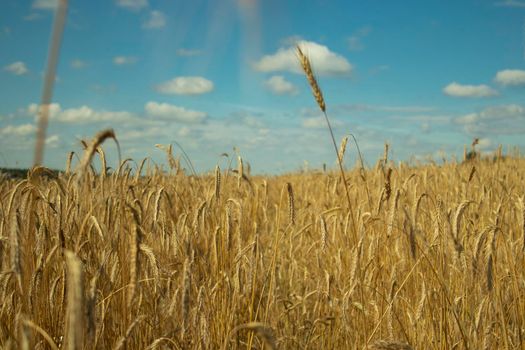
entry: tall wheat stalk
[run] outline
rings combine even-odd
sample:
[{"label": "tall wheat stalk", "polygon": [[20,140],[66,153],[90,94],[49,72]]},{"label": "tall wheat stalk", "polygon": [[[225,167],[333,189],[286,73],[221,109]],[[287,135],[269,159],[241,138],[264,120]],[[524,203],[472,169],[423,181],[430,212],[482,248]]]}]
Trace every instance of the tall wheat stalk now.
[{"label": "tall wheat stalk", "polygon": [[317,103],[323,114],[328,127],[333,145],[337,158],[342,180],[344,185],[345,191],[350,212],[350,215],[354,232],[357,236],[357,228],[355,223],[353,207],[352,205],[348,188],[348,184],[346,179],[342,163],[342,155],[339,151],[336,143],[332,127],[326,112],[326,106],[323,95],[316,78],[313,72],[309,58],[305,55],[299,46],[296,46],[297,54],[300,64],[311,87],[313,95]]}]

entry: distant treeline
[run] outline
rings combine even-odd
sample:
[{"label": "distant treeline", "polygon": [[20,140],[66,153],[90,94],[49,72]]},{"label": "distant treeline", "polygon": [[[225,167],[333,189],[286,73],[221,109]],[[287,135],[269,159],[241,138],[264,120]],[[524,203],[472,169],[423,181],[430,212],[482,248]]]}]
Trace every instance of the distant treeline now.
[{"label": "distant treeline", "polygon": [[[27,172],[28,174],[29,169],[19,169],[1,168],[0,166],[0,177],[4,176],[8,178],[17,179],[23,179],[27,177]],[[49,169],[53,174],[57,175],[61,172],[53,169]]]}]

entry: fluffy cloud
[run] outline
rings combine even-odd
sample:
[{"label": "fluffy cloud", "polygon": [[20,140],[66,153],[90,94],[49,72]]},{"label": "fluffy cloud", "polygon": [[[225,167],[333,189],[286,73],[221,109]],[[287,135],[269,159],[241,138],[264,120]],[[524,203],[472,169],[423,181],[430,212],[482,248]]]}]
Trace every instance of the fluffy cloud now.
[{"label": "fluffy cloud", "polygon": [[60,141],[60,136],[55,134],[56,135],[52,135],[46,138],[45,142],[46,146],[51,147],[49,148],[54,148],[58,146]]},{"label": "fluffy cloud", "polygon": [[113,59],[113,63],[116,65],[128,65],[133,64],[137,62],[137,58],[132,56],[115,56]]},{"label": "fluffy cloud", "polygon": [[143,8],[148,7],[148,0],[117,0],[116,2],[118,6],[131,10],[136,11],[140,10]]},{"label": "fluffy cloud", "polygon": [[184,95],[195,95],[207,93],[213,90],[214,86],[213,82],[202,77],[192,76],[188,76],[186,77],[177,77],[156,86],[156,89],[159,93],[173,95],[171,94]]},{"label": "fluffy cloud", "polygon": [[455,122],[463,126],[465,131],[470,134],[475,136],[489,134],[494,135],[503,134],[508,135],[524,133],[525,131],[525,109],[523,106],[515,104],[507,104],[509,105],[492,106],[486,108],[479,112],[469,114],[456,118]]},{"label": "fluffy cloud", "polygon": [[36,132],[36,127],[32,124],[24,124],[20,125],[7,125],[6,127],[0,128],[0,134],[6,136],[18,136],[16,137],[26,136],[30,134],[32,134]]},{"label": "fluffy cloud", "polygon": [[505,86],[512,86],[525,85],[525,70],[519,70],[515,69],[515,70],[508,69],[497,72],[496,76],[494,80],[498,83]]},{"label": "fluffy cloud", "polygon": [[[74,123],[82,124],[100,122],[129,122],[137,119],[134,115],[129,112],[123,111],[97,111],[85,105],[77,108],[62,109],[60,105],[61,104],[53,103],[49,105],[49,118],[58,122],[75,124]],[[28,113],[36,117],[40,109],[39,105],[33,103],[27,109]]]},{"label": "fluffy cloud", "polygon": [[32,4],[32,8],[36,9],[51,10],[55,10],[58,6],[58,0],[34,0]]},{"label": "fluffy cloud", "polygon": [[165,26],[166,24],[166,17],[164,13],[160,11],[154,10],[150,12],[149,17],[146,22],[143,23],[142,27],[148,29],[152,29],[161,28]]},{"label": "fluffy cloud", "polygon": [[26,66],[24,62],[20,61],[18,61],[8,65],[3,68],[6,71],[11,73],[15,75],[23,75],[28,73],[29,71]]},{"label": "fluffy cloud", "polygon": [[79,59],[73,59],[70,64],[72,68],[76,69],[80,69],[84,68],[88,66],[87,62],[84,61]]},{"label": "fluffy cloud", "polygon": [[[340,74],[347,75],[351,73],[353,69],[352,64],[344,57],[331,51],[325,46],[314,42],[301,40],[296,43],[301,49],[310,59],[316,74],[323,75],[336,75]],[[296,51],[296,46],[281,47],[276,53],[264,56],[258,61],[252,64],[256,70],[263,72],[268,72],[287,71],[301,74],[302,70],[298,62]]]},{"label": "fluffy cloud", "polygon": [[201,123],[207,118],[207,114],[203,112],[186,109],[182,107],[177,106],[166,103],[148,102],[145,106],[145,111],[150,117],[163,119],[167,119],[183,123],[187,123],[192,124]]},{"label": "fluffy cloud", "polygon": [[489,97],[498,95],[497,91],[486,85],[464,85],[454,82],[444,87],[443,91],[446,95],[456,97],[466,97],[470,98]]},{"label": "fluffy cloud", "polygon": [[266,80],[264,84],[268,90],[275,94],[280,95],[286,95],[284,94],[294,95],[298,92],[297,88],[290,82],[286,80],[283,76],[279,75],[275,75]]},{"label": "fluffy cloud", "polygon": [[493,145],[493,141],[489,138],[485,138],[487,137],[478,139],[478,148],[484,150],[492,147]]},{"label": "fluffy cloud", "polygon": [[119,122],[128,121],[134,118],[131,113],[124,111],[96,111],[91,108],[87,106],[83,106],[76,108],[66,109],[57,115],[56,120],[66,123],[88,123],[105,121],[110,122]]}]

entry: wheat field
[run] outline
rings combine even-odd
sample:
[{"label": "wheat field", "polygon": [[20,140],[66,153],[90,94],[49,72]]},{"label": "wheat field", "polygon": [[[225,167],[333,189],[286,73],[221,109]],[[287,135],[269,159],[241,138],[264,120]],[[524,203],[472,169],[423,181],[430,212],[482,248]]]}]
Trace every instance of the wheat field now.
[{"label": "wheat field", "polygon": [[525,161],[517,156],[493,159],[411,166],[382,159],[374,167],[346,170],[353,211],[348,210],[341,178],[337,172],[311,172],[271,176],[251,176],[241,164],[236,170],[216,168],[215,174],[189,176],[174,161],[167,172],[125,160],[114,172],[75,171],[53,176],[43,167],[34,168],[24,180],[0,179],[0,347],[7,349],[367,349],[523,349],[525,332],[525,256]]}]

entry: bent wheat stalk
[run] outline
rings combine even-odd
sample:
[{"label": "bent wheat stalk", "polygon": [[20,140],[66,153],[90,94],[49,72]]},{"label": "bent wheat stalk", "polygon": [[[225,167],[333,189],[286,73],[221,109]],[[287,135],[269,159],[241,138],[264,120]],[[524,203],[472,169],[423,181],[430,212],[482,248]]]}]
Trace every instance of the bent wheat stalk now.
[{"label": "bent wheat stalk", "polygon": [[342,159],[336,143],[332,127],[326,112],[326,105],[322,93],[322,91],[319,86],[316,78],[313,72],[309,58],[305,55],[299,45],[296,48],[299,62],[311,87],[313,95],[319,107],[323,113],[325,119],[328,127],[338,162],[339,167],[344,186],[350,212],[350,215],[354,232],[357,236],[357,230],[353,213],[353,207],[351,201],[347,182],[342,164]]}]

